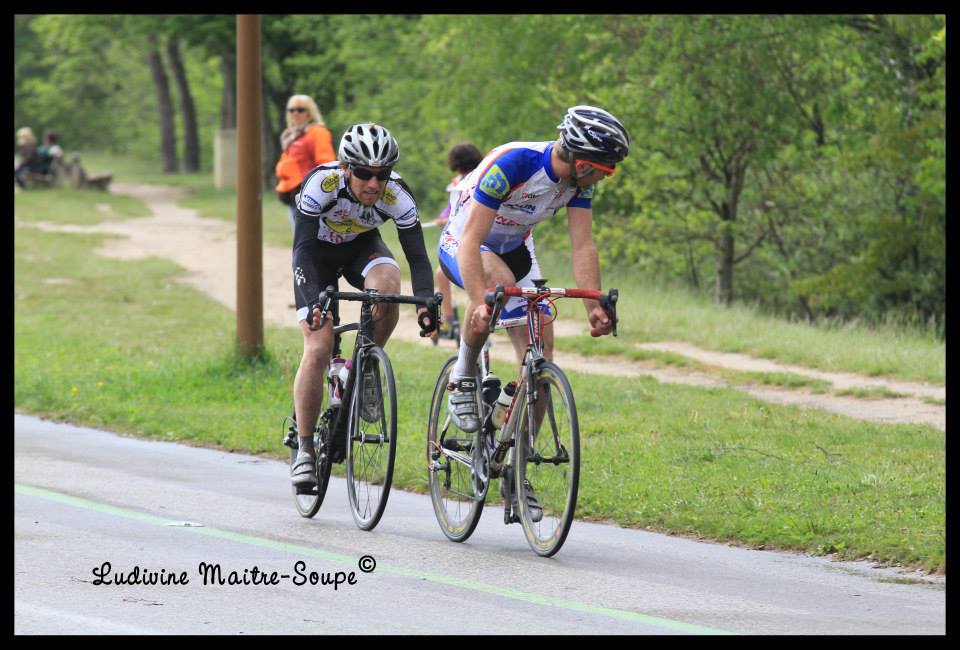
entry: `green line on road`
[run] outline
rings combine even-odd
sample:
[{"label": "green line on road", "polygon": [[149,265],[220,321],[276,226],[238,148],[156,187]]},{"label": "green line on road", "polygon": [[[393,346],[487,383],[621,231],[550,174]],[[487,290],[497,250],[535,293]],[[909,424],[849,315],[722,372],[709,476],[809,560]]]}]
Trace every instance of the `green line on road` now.
[{"label": "green line on road", "polygon": [[[404,567],[378,563],[375,569],[399,576],[419,579],[463,588],[527,602],[657,626],[686,634],[717,635],[734,634],[727,631],[621,610],[481,583],[464,579],[428,573]],[[351,556],[323,551],[309,547],[204,526],[198,527],[185,526],[180,529],[217,538],[310,556],[355,566],[357,559]],[[148,524],[165,526],[171,523],[170,519],[126,509],[44,489],[15,483],[15,493],[43,498],[76,507],[130,519]]]}]

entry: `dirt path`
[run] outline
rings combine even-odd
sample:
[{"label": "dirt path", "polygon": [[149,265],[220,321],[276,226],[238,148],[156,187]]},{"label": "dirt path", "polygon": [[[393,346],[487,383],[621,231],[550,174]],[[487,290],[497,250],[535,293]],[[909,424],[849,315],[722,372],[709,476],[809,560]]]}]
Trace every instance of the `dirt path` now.
[{"label": "dirt path", "polygon": [[[234,224],[220,220],[198,217],[195,211],[177,206],[182,191],[177,188],[114,182],[111,192],[130,195],[143,199],[153,211],[152,217],[106,222],[93,226],[61,226],[42,223],[20,224],[64,232],[92,232],[122,235],[109,241],[97,252],[106,256],[124,259],[159,257],[171,259],[186,270],[180,281],[198,289],[233,311],[236,305],[236,229]],[[945,400],[945,388],[841,373],[829,373],[735,354],[711,352],[683,342],[645,343],[637,347],[678,353],[708,365],[757,372],[789,372],[828,381],[837,389],[856,387],[883,388],[910,396],[896,399],[863,399],[757,385],[735,385],[737,389],[771,402],[825,410],[860,419],[893,423],[917,423],[931,425],[945,431],[945,406],[927,403],[922,398]],[[624,377],[651,376],[662,382],[712,387],[731,386],[727,382],[709,373],[656,367],[649,363],[557,352],[554,358],[565,370]],[[289,247],[263,246],[263,290],[265,323],[296,328]],[[401,321],[393,337],[427,346],[432,343],[418,337],[413,309],[401,309]],[[556,336],[586,335],[586,325],[573,317],[556,322]],[[497,334],[491,355],[496,360],[513,360],[512,348],[504,335]],[[443,340],[438,344],[454,353],[455,342]],[[404,282],[403,293],[411,293],[410,285]],[[355,317],[346,308],[344,318]],[[568,310],[568,315],[580,315]]]}]

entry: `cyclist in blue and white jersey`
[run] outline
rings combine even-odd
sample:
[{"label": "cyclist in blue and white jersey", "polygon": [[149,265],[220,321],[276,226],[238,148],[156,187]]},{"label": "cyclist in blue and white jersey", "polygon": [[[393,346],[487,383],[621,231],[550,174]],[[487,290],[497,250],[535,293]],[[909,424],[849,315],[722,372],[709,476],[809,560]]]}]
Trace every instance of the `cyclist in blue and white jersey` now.
[{"label": "cyclist in blue and white jersey", "polygon": [[[488,334],[489,313],[484,302],[485,289],[494,286],[529,286],[531,278],[541,278],[535,255],[532,234],[533,227],[566,206],[572,257],[572,268],[577,288],[601,290],[598,256],[592,236],[592,201],[595,183],[613,174],[617,165],[629,153],[630,137],[623,124],[606,110],[584,105],[569,108],[559,126],[560,134],[555,142],[512,142],[493,149],[469,175],[460,182],[452,199],[453,211],[439,242],[439,261],[445,274],[468,293],[469,303],[463,320],[471,325],[462,328],[458,360],[450,376],[448,408],[457,427],[469,433],[479,428],[475,375],[477,359]],[[611,333],[613,324],[596,300],[583,300],[590,325],[602,334]],[[521,363],[527,342],[526,328],[508,330]],[[504,307],[503,318],[521,314],[526,304],[522,298],[512,298]],[[544,329],[544,351],[547,358],[552,358],[553,330],[549,324]]]},{"label": "cyclist in blue and white jersey", "polygon": [[[377,230],[389,220],[396,225],[400,243],[410,268],[413,294],[427,299],[433,295],[433,274],[423,238],[416,202],[408,186],[393,169],[399,158],[399,145],[386,128],[375,124],[356,124],[347,129],[340,142],[337,162],[319,165],[306,176],[295,199],[297,213],[294,233],[293,256],[294,286],[298,320],[304,337],[304,351],[294,382],[294,402],[299,435],[299,452],[291,468],[291,481],[296,486],[316,485],[315,454],[312,435],[321,409],[325,386],[325,371],[335,339],[331,328],[320,322],[319,292],[335,282],[338,269],[342,269],[344,278],[357,289],[376,288],[380,293],[393,294],[400,292],[400,267]],[[373,338],[377,345],[384,347],[398,321],[398,304],[380,303],[374,306]],[[375,382],[363,378],[363,390],[375,390]],[[426,319],[424,332],[432,331],[435,325]]]}]

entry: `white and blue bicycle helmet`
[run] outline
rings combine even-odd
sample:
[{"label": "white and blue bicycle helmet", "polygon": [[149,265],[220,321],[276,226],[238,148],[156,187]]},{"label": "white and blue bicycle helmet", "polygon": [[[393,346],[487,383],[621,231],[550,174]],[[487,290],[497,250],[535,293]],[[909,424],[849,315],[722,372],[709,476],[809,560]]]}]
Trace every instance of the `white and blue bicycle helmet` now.
[{"label": "white and blue bicycle helmet", "polygon": [[586,105],[578,105],[568,109],[562,121],[557,127],[561,132],[561,137],[564,147],[572,153],[581,155],[585,158],[596,162],[614,165],[622,161],[629,154],[630,136],[626,129],[618,119],[603,109]]},{"label": "white and blue bicycle helmet", "polygon": [[350,126],[344,134],[340,142],[338,156],[341,162],[353,165],[376,167],[391,167],[399,160],[399,147],[395,139],[385,127],[372,123],[363,123]]}]

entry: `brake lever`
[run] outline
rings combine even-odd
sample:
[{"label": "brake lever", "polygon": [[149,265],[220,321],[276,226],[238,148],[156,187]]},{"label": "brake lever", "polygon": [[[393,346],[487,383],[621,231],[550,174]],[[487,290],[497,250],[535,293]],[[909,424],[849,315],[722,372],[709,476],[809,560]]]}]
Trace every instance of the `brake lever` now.
[{"label": "brake lever", "polygon": [[[431,333],[437,330],[440,324],[440,308],[443,297],[441,293],[435,293],[434,297],[426,299],[425,304],[427,311],[419,312],[417,318],[421,330],[420,337],[427,337]],[[428,330],[424,323],[425,319],[431,319],[431,326]]]},{"label": "brake lever", "polygon": [[317,304],[316,302],[308,311],[307,320],[308,325],[312,327],[313,323],[313,319],[312,316],[314,307],[318,304],[321,306],[321,310],[320,317],[321,327],[326,318],[328,312],[331,306],[335,289],[333,285],[329,285],[325,290],[320,293]]},{"label": "brake lever", "polygon": [[599,301],[600,305],[608,314],[612,321],[612,334],[615,338],[618,335],[617,330],[617,323],[618,319],[616,309],[616,305],[619,295],[618,289],[614,288],[609,291],[608,295],[600,297]]},{"label": "brake lever", "polygon": [[491,334],[494,332],[497,320],[502,309],[505,298],[504,285],[498,284],[494,292],[486,292],[484,298],[488,311],[492,314],[488,324],[488,333]]}]

